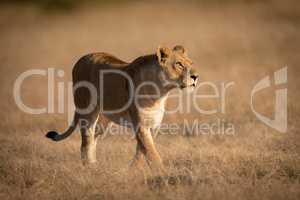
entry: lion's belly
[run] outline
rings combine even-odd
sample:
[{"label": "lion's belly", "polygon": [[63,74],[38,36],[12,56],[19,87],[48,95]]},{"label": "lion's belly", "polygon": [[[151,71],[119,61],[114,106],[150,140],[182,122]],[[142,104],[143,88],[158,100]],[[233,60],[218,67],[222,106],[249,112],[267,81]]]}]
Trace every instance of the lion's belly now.
[{"label": "lion's belly", "polygon": [[106,121],[111,122],[115,124],[116,125],[124,126],[128,127],[132,127],[133,126],[132,121],[131,119],[128,111],[125,111],[125,112],[110,114],[102,114],[100,115],[104,116],[105,120],[108,120]]},{"label": "lion's belly", "polygon": [[128,97],[128,92],[126,87],[126,83],[127,81],[122,75],[118,74],[108,74],[104,76],[104,80],[102,83],[100,82],[99,94],[99,98],[101,110],[101,112],[108,113],[120,113],[128,109],[130,101]]},{"label": "lion's belly", "polygon": [[[155,128],[159,127],[163,119],[165,108],[164,109],[165,101],[164,99],[163,101],[158,104],[158,106],[140,109],[139,110],[139,125],[150,128]],[[110,122],[112,122],[117,125],[129,127],[133,128],[133,125],[128,109],[125,110],[121,112],[111,112],[103,113],[99,114],[102,115],[105,119],[105,121]]]}]

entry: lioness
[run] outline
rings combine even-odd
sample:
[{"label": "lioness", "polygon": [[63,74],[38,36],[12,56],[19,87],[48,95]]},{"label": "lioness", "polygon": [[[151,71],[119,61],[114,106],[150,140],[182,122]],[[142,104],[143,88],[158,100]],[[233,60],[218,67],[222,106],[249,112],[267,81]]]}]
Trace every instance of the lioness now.
[{"label": "lioness", "polygon": [[96,145],[98,136],[102,134],[101,130],[96,130],[97,121],[104,127],[108,125],[111,121],[121,124],[121,121],[131,122],[133,124],[137,142],[136,152],[133,163],[139,165],[144,158],[151,167],[154,165],[162,166],[162,162],[153,142],[151,134],[151,129],[159,126],[162,120],[164,112],[165,102],[169,92],[175,88],[193,88],[197,85],[198,75],[193,68],[191,59],[188,58],[186,50],[181,46],[177,45],[172,49],[165,47],[158,47],[156,54],[142,56],[136,59],[132,63],[127,63],[107,53],[95,53],[84,56],[76,63],[73,69],[73,88],[74,100],[76,108],[73,122],[66,132],[59,134],[54,131],[48,132],[46,136],[55,141],[59,141],[64,139],[71,135],[79,123],[82,138],[81,151],[81,157],[84,163],[92,163],[96,162]]}]

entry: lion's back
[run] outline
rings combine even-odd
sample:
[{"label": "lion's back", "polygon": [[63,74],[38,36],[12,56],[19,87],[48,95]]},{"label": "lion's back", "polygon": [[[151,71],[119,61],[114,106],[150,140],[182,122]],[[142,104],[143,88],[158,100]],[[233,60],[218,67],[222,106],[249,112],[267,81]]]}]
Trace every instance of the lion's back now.
[{"label": "lion's back", "polygon": [[[127,83],[126,74],[123,69],[127,67],[127,63],[109,54],[105,53],[94,53],[83,56],[74,66],[72,76],[73,74],[74,99],[75,106],[82,109],[88,107],[91,102],[92,97],[97,99],[97,104],[101,104],[100,106],[105,110],[115,110],[121,108],[126,104],[128,96],[127,91],[126,85]],[[86,85],[90,85],[92,89],[96,89],[97,93],[96,94],[86,87]],[[82,86],[79,84],[83,84]]]}]

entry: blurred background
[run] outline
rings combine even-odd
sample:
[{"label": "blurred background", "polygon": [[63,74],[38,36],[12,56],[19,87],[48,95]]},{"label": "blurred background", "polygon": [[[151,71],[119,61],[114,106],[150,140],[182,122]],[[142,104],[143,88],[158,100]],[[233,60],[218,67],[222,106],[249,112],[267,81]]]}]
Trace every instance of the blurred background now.
[{"label": "blurred background", "polygon": [[[115,199],[122,198],[151,199],[158,198],[169,199],[196,198],[209,199],[300,199],[300,162],[299,158],[300,148],[299,128],[300,118],[299,92],[300,60],[300,3],[295,0],[282,1],[278,0],[233,0],[223,1],[219,0],[161,1],[97,0],[88,1],[70,0],[17,0],[13,1],[5,0],[0,2],[0,168],[0,199],[35,199],[39,198],[64,199]],[[57,100],[55,100],[55,114],[32,115],[22,112],[16,105],[13,98],[13,86],[17,77],[26,70],[54,68],[64,70],[64,77],[54,77],[57,83],[71,81],[71,71],[76,61],[83,55],[93,52],[108,52],[129,63],[139,56],[154,53],[159,44],[172,47],[178,44],[185,46],[199,73],[201,81],[210,81],[218,85],[224,82],[234,82],[234,86],[228,89],[225,104],[226,112],[212,115],[202,115],[194,111],[187,113],[177,113],[165,116],[164,121],[181,123],[184,119],[190,121],[215,122],[217,118],[235,125],[235,135],[200,135],[188,137],[181,134],[175,136],[161,135],[156,138],[157,146],[172,179],[167,188],[157,179],[149,177],[144,181],[141,175],[119,172],[120,168],[127,166],[134,154],[135,141],[126,136],[111,136],[99,142],[97,168],[87,172],[80,162],[79,150],[80,146],[80,136],[78,132],[64,142],[55,144],[45,139],[44,134],[50,130],[63,131],[67,126],[67,114],[57,114]],[[284,67],[288,66],[288,132],[283,134],[267,126],[258,120],[250,109],[250,96],[252,88],[262,78]],[[38,76],[25,81],[22,87],[22,98],[26,105],[39,108],[47,105],[47,78]],[[254,102],[256,110],[268,117],[274,116],[275,94],[275,85],[258,94]],[[220,103],[219,99],[203,99],[199,104],[204,109],[218,108]],[[213,92],[210,87],[203,87],[199,92],[205,95]],[[167,106],[171,108],[177,103],[171,99]],[[67,106],[67,95],[64,102]]]}]

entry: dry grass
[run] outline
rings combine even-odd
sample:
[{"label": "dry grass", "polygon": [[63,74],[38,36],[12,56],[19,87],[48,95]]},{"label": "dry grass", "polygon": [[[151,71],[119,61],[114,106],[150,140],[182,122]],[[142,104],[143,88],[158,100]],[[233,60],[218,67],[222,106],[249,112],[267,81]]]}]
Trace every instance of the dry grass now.
[{"label": "dry grass", "polygon": [[[86,7],[66,14],[52,13],[44,14],[32,7],[1,6],[0,14],[0,61],[1,109],[0,120],[0,199],[173,199],[300,199],[300,146],[299,125],[300,121],[299,92],[300,61],[299,56],[300,44],[299,35],[300,29],[299,12],[296,5],[287,3],[262,4],[264,3],[219,5],[201,4],[157,4],[137,3],[94,8]],[[99,164],[94,168],[86,168],[81,165],[79,154],[80,138],[78,133],[60,143],[54,143],[44,138],[46,132],[53,129],[64,130],[67,126],[65,114],[55,114],[31,115],[21,112],[15,104],[12,95],[12,86],[18,75],[28,69],[53,67],[65,70],[66,76],[56,81],[69,81],[73,63],[81,56],[89,52],[100,51],[111,52],[123,59],[129,61],[142,54],[152,53],[158,44],[172,45],[177,43],[185,45],[197,66],[203,80],[216,82],[225,81],[235,81],[234,87],[229,90],[226,106],[226,113],[208,116],[195,113],[166,115],[165,122],[175,122],[179,119],[210,121],[218,117],[235,125],[235,135],[203,135],[187,137],[182,135],[161,135],[156,138],[157,147],[164,160],[169,176],[163,179],[149,174],[145,177],[136,170],[126,170],[134,153],[135,141],[128,136],[110,136],[99,142],[97,151]],[[284,65],[288,65],[288,133],[282,134],[268,127],[256,119],[249,106],[251,89],[260,78],[270,74]],[[27,81],[22,89],[24,101],[28,104],[38,107],[47,104],[47,91],[46,78],[37,78]],[[273,116],[274,95],[271,89],[257,99],[256,106],[260,112]],[[207,99],[200,103],[206,108],[218,105],[216,101]]]}]

